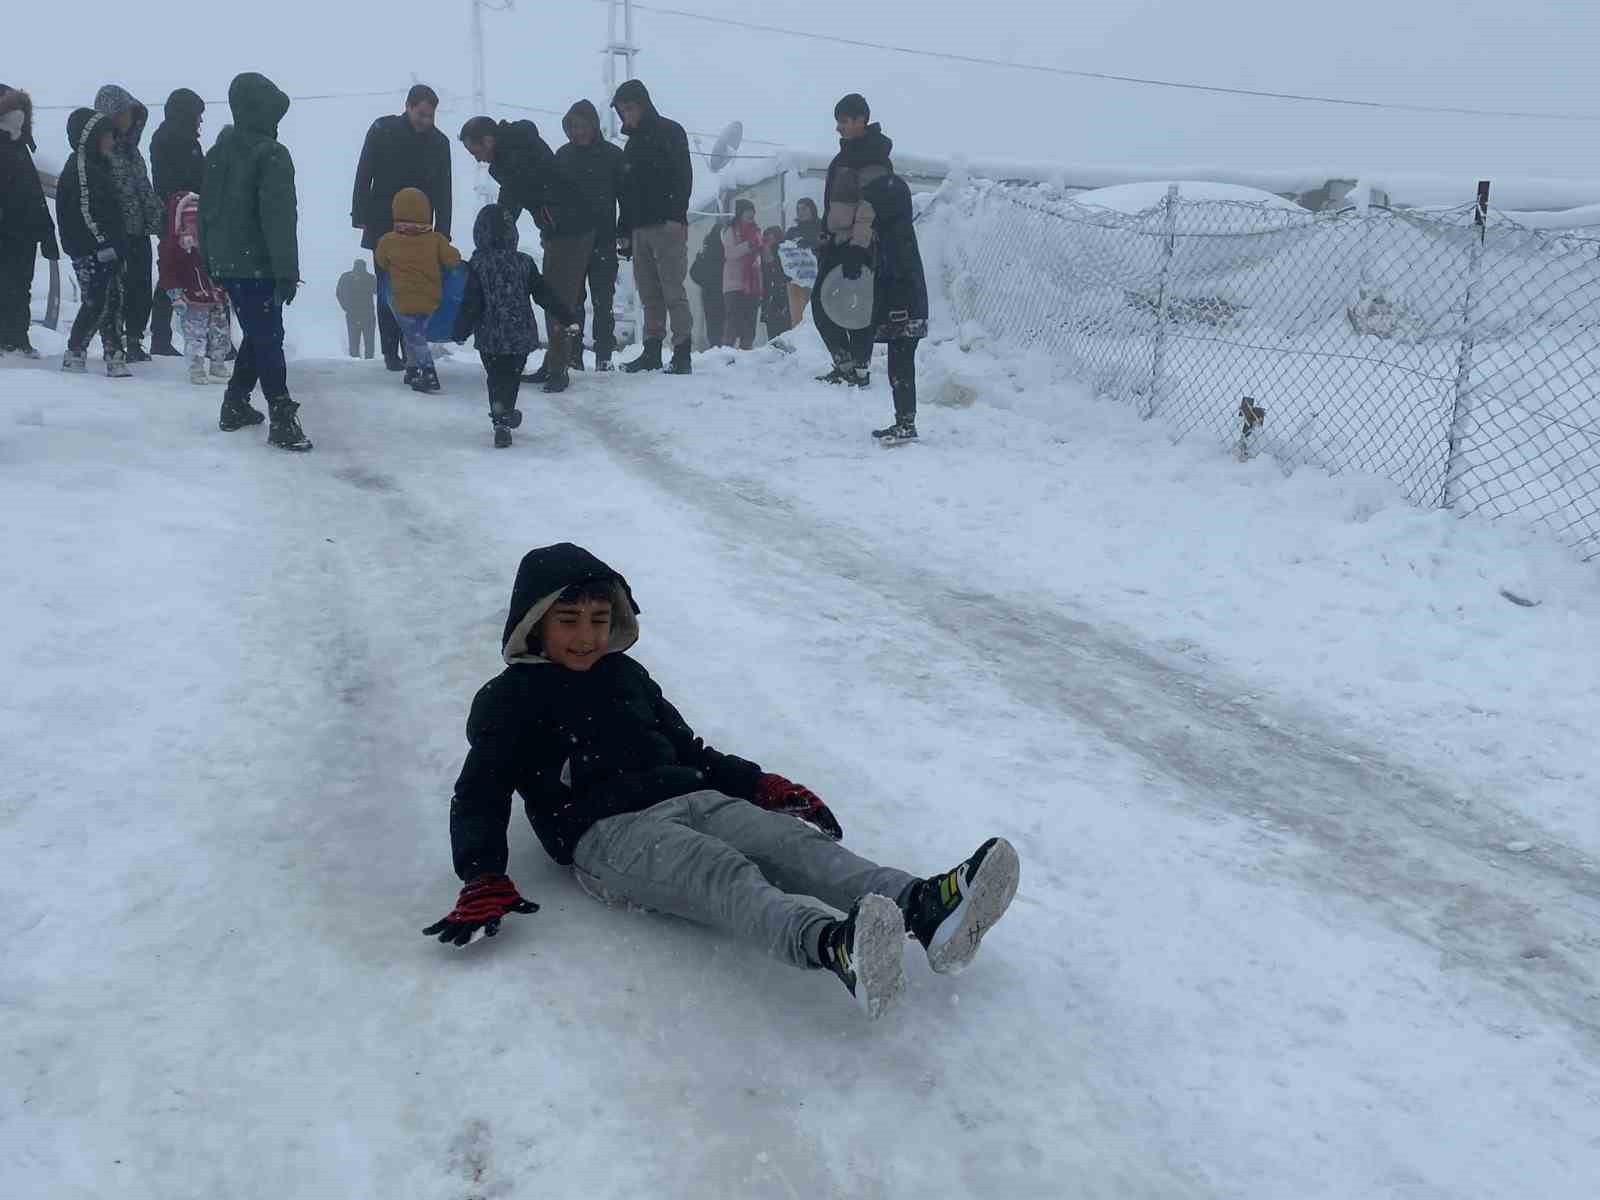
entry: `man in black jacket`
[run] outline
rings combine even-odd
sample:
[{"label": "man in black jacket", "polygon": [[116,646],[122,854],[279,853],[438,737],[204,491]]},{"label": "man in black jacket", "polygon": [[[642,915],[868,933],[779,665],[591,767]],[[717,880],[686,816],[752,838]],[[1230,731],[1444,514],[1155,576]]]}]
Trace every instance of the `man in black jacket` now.
[{"label": "man in black jacket", "polygon": [[[452,171],[449,139],[434,127],[438,96],[428,85],[418,84],[409,89],[404,114],[378,118],[368,130],[356,169],[351,212],[352,226],[363,231],[361,246],[368,251],[375,250],[379,240],[393,228],[392,204],[395,194],[407,187],[417,188],[427,197],[434,213],[434,228],[448,239],[450,235],[452,212]],[[381,347],[386,367],[392,371],[404,370],[399,327],[386,305],[377,306]]]},{"label": "man in black jacket", "polygon": [[[586,269],[587,290],[594,309],[592,330],[596,371],[611,370],[615,325],[613,308],[616,282],[619,268],[616,243],[617,200],[622,174],[623,151],[601,137],[598,113],[592,102],[582,98],[572,106],[562,122],[569,141],[556,152],[557,162],[564,166],[589,201],[595,223],[594,244]],[[572,346],[572,365],[583,369],[583,346],[581,333]],[[582,294],[581,286],[578,310],[581,330]]]},{"label": "man in black jacket", "polygon": [[0,354],[17,353],[29,358],[39,357],[28,334],[31,318],[30,297],[37,253],[41,248],[47,260],[60,260],[56,232],[32,156],[32,102],[27,92],[0,85]]},{"label": "man in black jacket", "polygon": [[1015,850],[1004,838],[991,838],[955,869],[924,879],[864,859],[841,846],[842,830],[828,807],[809,789],[704,744],[628,650],[639,638],[638,608],[626,579],[583,548],[565,543],[532,550],[519,566],[500,646],[507,669],[478,691],[466,725],[470,750],[455,787],[449,821],[455,871],[464,884],[454,910],[422,932],[458,946],[498,933],[504,915],[537,911],[506,874],[513,791],[521,795],[535,833],[552,859],[572,866],[581,887],[598,897],[674,914],[757,942],[770,953],[798,967],[831,969],[871,1018],[879,1016],[903,989],[903,948],[907,934],[919,940],[934,971],[952,974],[968,964],[1015,894],[1020,868]]},{"label": "man in black jacket", "polygon": [[[205,106],[204,100],[191,89],[179,88],[171,93],[164,106],[164,119],[150,139],[150,159],[153,187],[164,208],[175,194],[186,192],[198,193],[204,176],[204,156],[199,137]],[[173,313],[172,301],[157,282],[153,297],[150,353],[154,356],[181,356],[182,352],[173,346],[171,324]]]},{"label": "man in black jacket", "polygon": [[633,258],[635,281],[644,310],[644,353],[623,366],[629,372],[661,369],[663,343],[670,318],[673,349],[669,374],[691,373],[692,317],[686,290],[688,210],[693,177],[686,134],[681,125],[659,115],[643,82],[629,79],[618,88],[611,104],[621,119],[626,138],[617,240],[620,255]]},{"label": "man in black jacket", "polygon": [[[501,122],[485,115],[470,119],[461,130],[460,139],[476,161],[488,164],[490,174],[501,186],[498,203],[511,211],[513,219],[527,209],[539,231],[544,250],[543,277],[568,309],[578,309],[582,305],[583,284],[594,243],[595,218],[581,188],[529,121]],[[558,317],[546,310],[548,341],[543,365],[529,380],[544,383],[546,392],[562,392],[569,385],[570,336]]]}]

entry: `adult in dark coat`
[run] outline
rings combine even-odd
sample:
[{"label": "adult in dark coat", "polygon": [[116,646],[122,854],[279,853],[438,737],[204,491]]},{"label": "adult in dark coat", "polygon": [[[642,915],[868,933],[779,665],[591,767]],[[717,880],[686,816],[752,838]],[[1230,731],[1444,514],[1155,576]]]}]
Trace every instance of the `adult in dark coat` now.
[{"label": "adult in dark coat", "polygon": [[618,87],[611,104],[621,117],[626,141],[618,230],[618,252],[634,260],[634,274],[644,311],[644,352],[624,367],[630,371],[661,369],[663,344],[670,321],[673,350],[669,373],[691,373],[692,317],[685,288],[688,269],[688,208],[693,179],[686,134],[681,125],[658,114],[646,86],[639,80],[628,80]]},{"label": "adult in dark coat", "polygon": [[19,353],[31,358],[39,357],[29,338],[31,288],[37,255],[41,248],[48,261],[60,259],[55,229],[32,156],[32,102],[27,92],[0,85],[0,353]]},{"label": "adult in dark coat", "polygon": [[[199,193],[204,174],[204,154],[199,140],[205,102],[195,91],[180,87],[170,94],[164,106],[164,119],[150,140],[150,164],[154,190],[165,208],[174,195],[186,192]],[[150,354],[158,356],[182,356],[172,341],[172,301],[158,283],[154,292],[150,323],[151,339]]]},{"label": "adult in dark coat", "polygon": [[725,255],[721,236],[724,223],[718,219],[709,229],[690,269],[690,278],[700,290],[707,348],[723,346],[726,320],[722,283]]},{"label": "adult in dark coat", "polygon": [[151,183],[148,164],[140,145],[149,115],[147,107],[120,85],[106,84],[97,93],[94,108],[111,119],[118,133],[112,159],[113,176],[121,197],[128,240],[127,255],[122,261],[124,293],[124,318],[127,361],[133,362],[149,361],[143,345],[154,293],[154,251],[151,239],[161,235],[166,212]]},{"label": "adult in dark coat", "polygon": [[[407,94],[404,114],[378,118],[368,129],[356,170],[351,207],[352,226],[363,231],[361,246],[373,252],[381,238],[393,229],[392,202],[397,193],[408,186],[422,191],[433,209],[435,230],[449,238],[452,218],[452,175],[450,142],[434,125],[438,96],[429,86],[418,83]],[[395,371],[404,369],[400,330],[387,306],[378,306],[379,333],[386,367]]]},{"label": "adult in dark coat", "polygon": [[[622,179],[623,150],[601,137],[598,112],[591,102],[583,98],[571,106],[562,123],[569,141],[556,152],[557,162],[565,167],[588,201],[595,224],[594,245],[586,268],[585,287],[594,309],[592,331],[596,370],[609,370],[614,346],[614,295],[619,266],[616,244],[618,194]],[[580,370],[583,366],[583,346],[581,333],[572,346],[572,363]],[[582,328],[583,294],[580,290],[578,309]]]},{"label": "adult in dark coat", "polygon": [[[501,186],[498,203],[515,217],[527,209],[539,230],[544,249],[543,275],[555,293],[570,310],[582,305],[584,281],[594,244],[595,218],[588,200],[564,163],[560,163],[531,120],[505,122],[481,115],[466,122],[460,140],[477,161],[488,164],[490,174]],[[562,391],[568,386],[571,357],[567,328],[546,309],[548,340],[543,366],[532,378],[544,382],[547,391]]]},{"label": "adult in dark coat", "polygon": [[349,354],[353,358],[360,356],[370,359],[374,354],[376,280],[364,260],[356,259],[352,269],[341,276],[336,287],[337,299],[346,316]]}]

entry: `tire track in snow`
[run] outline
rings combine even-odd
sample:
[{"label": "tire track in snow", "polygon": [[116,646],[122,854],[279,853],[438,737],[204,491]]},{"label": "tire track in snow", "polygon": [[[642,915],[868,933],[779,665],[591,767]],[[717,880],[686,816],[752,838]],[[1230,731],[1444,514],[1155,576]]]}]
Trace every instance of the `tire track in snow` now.
[{"label": "tire track in snow", "polygon": [[[591,430],[619,461],[663,492],[698,510],[735,550],[768,570],[785,560],[806,575],[821,570],[868,591],[949,641],[939,652],[960,655],[1027,705],[1056,711],[1183,785],[1189,801],[1292,837],[1321,854],[1280,842],[1268,865],[1285,877],[1364,900],[1397,929],[1440,951],[1445,968],[1466,969],[1507,987],[1600,1045],[1600,867],[1512,818],[1336,730],[1317,714],[1258,699],[1259,689],[1214,672],[1204,676],[1165,661],[1125,634],[1055,608],[1029,607],[917,566],[852,530],[803,511],[754,480],[723,481],[683,464],[609,408],[565,401],[559,407],[570,420]],[[974,641],[1009,647],[1008,657],[980,656],[965,648]],[[1536,851],[1508,852],[1518,842],[1542,843]]]}]

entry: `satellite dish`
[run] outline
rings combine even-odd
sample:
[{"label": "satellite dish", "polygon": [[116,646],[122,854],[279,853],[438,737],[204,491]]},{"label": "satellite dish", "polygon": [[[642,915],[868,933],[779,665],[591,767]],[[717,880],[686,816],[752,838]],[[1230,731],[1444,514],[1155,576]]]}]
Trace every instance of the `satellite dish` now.
[{"label": "satellite dish", "polygon": [[719,172],[726,167],[742,142],[743,130],[742,122],[734,120],[721,133],[708,156],[708,167],[713,172]]}]

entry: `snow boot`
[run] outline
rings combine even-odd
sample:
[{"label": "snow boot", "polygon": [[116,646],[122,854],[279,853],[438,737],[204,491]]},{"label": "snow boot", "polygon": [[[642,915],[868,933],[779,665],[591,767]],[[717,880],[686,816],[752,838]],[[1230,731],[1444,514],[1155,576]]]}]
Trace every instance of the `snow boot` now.
[{"label": "snow boot", "polygon": [[513,436],[510,428],[502,424],[495,424],[493,434],[495,448],[510,448],[513,444]]},{"label": "snow boot", "polygon": [[666,369],[666,374],[677,375],[692,375],[691,344],[686,341],[674,345],[670,363]]},{"label": "snow boot", "polygon": [[850,365],[837,365],[826,374],[815,377],[818,382],[839,386],[866,388],[870,386],[870,368]]},{"label": "snow boot", "polygon": [[957,974],[971,962],[985,933],[1002,917],[1016,893],[1021,866],[1014,847],[1005,838],[990,838],[974,854],[953,869],[912,885],[906,900],[905,931],[924,947],[931,970],[943,974]]},{"label": "snow boot", "polygon": [[641,354],[636,358],[622,364],[621,370],[628,373],[659,370],[663,368],[662,355],[663,338],[647,338],[644,342]]},{"label": "snow boot", "polygon": [[132,376],[132,372],[127,364],[126,356],[122,353],[114,352],[104,355],[104,363],[106,375],[111,378],[126,378]]},{"label": "snow boot", "polygon": [[549,372],[543,386],[543,391],[551,394],[563,392],[570,386],[570,374],[566,364],[562,364],[555,369]]},{"label": "snow boot", "polygon": [[386,354],[384,357],[384,364],[387,371],[394,372],[399,372],[407,369],[404,361],[400,356]]},{"label": "snow boot", "polygon": [[426,394],[436,393],[442,390],[435,367],[416,368],[409,382],[410,387],[415,391]]},{"label": "snow boot", "polygon": [[548,366],[542,363],[537,369],[532,372],[524,373],[521,377],[521,381],[525,383],[542,384],[547,383],[551,375]]},{"label": "snow boot", "polygon": [[898,419],[890,427],[872,430],[872,436],[885,446],[904,444],[918,439],[918,434],[913,420]]},{"label": "snow boot", "polygon": [[125,352],[125,360],[129,363],[147,363],[151,361],[151,357],[145,350],[141,340],[130,339]]},{"label": "snow boot", "polygon": [[189,377],[191,384],[205,386],[210,385],[212,377],[208,368],[208,363],[204,357],[196,356],[189,359]]},{"label": "snow boot", "polygon": [[828,968],[841,980],[869,1019],[877,1019],[898,999],[904,989],[904,918],[893,901],[884,896],[869,894],[857,901],[843,921],[830,922],[821,933],[818,950],[819,965]]},{"label": "snow boot", "polygon": [[403,372],[402,381],[403,385],[408,386],[413,386],[416,382],[419,373],[418,368],[405,364],[402,368]]},{"label": "snow boot", "polygon": [[491,411],[491,420],[494,431],[494,445],[498,448],[510,447],[513,443],[511,431],[521,426],[523,413],[515,408],[505,411]]},{"label": "snow boot", "polygon": [[265,420],[265,416],[250,404],[248,395],[236,398],[230,389],[224,393],[219,416],[219,427],[222,431],[229,432],[261,423]]},{"label": "snow boot", "polygon": [[582,371],[586,369],[584,359],[584,347],[581,336],[573,336],[570,341],[569,360],[569,367],[573,370]]},{"label": "snow boot", "polygon": [[82,374],[87,372],[86,354],[79,352],[73,352],[69,350],[63,354],[61,370],[65,373],[75,373]]},{"label": "snow boot", "polygon": [[291,451],[310,451],[314,445],[305,434],[296,415],[299,405],[287,396],[269,398],[268,404],[270,415],[268,442],[270,446]]}]

